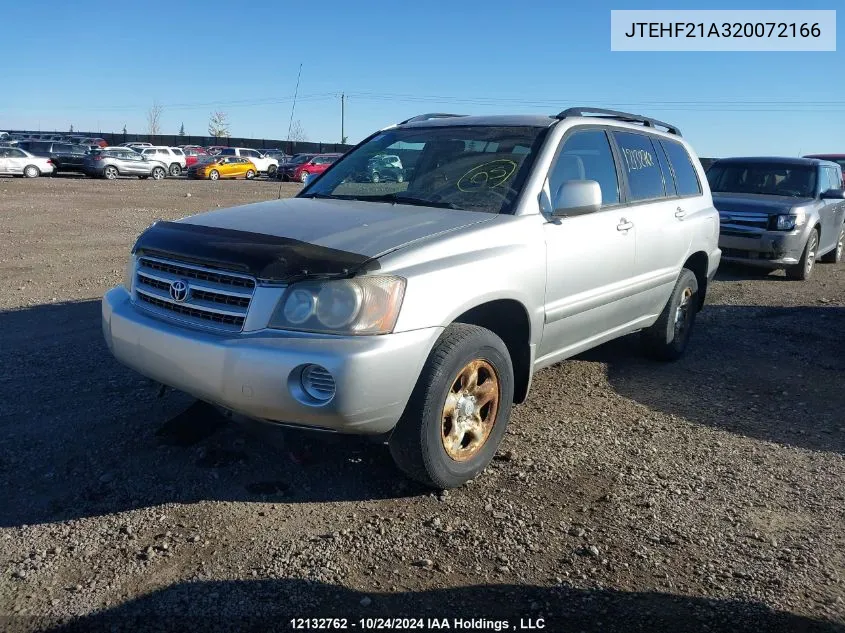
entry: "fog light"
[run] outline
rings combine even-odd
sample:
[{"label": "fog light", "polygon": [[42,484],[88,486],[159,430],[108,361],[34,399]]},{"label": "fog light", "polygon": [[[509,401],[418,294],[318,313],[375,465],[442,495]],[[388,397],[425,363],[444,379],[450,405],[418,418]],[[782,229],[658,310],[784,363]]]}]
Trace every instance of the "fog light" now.
[{"label": "fog light", "polygon": [[309,396],[315,400],[322,402],[326,402],[334,396],[336,388],[335,381],[331,373],[325,368],[319,365],[311,364],[304,366],[300,375],[300,379],[302,390]]}]

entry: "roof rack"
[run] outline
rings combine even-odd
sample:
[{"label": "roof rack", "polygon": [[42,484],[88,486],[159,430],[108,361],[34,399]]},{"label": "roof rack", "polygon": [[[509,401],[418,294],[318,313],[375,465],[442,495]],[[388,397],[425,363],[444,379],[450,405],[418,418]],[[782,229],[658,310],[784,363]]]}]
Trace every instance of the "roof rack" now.
[{"label": "roof rack", "polygon": [[560,119],[593,115],[599,115],[599,117],[610,118],[628,122],[640,123],[647,127],[663,127],[668,133],[681,136],[681,133],[678,127],[662,121],[640,115],[608,109],[585,107],[573,107],[565,110],[556,115],[555,118]]},{"label": "roof rack", "polygon": [[426,114],[421,114],[400,122],[398,125],[403,125],[409,123],[423,121],[440,118],[448,118],[461,117],[468,116],[461,114],[439,113],[428,113]]}]

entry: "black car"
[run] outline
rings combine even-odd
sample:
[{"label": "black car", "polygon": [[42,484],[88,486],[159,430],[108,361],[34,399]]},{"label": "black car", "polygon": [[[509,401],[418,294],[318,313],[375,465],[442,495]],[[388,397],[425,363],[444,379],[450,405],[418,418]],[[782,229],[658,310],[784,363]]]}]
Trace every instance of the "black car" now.
[{"label": "black car", "polygon": [[83,164],[84,159],[89,150],[88,146],[49,141],[26,140],[19,143],[19,147],[37,156],[50,158],[55,166],[55,173],[62,172],[69,172],[84,173]]},{"label": "black car", "polygon": [[277,178],[284,181],[288,181],[292,180],[297,167],[318,155],[315,153],[301,153],[295,155],[288,161],[280,164],[276,172]]}]

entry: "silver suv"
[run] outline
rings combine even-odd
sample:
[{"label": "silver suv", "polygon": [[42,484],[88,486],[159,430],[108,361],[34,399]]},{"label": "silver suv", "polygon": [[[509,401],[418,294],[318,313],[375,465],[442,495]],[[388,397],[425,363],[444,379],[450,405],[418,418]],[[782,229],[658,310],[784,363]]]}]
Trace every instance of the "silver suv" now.
[{"label": "silver suv", "polygon": [[83,161],[83,172],[90,177],[102,177],[108,179],[115,179],[119,176],[136,176],[142,179],[151,178],[158,180],[164,179],[168,172],[168,166],[163,162],[151,159],[129,148],[110,148],[94,149],[87,154]]},{"label": "silver suv", "polygon": [[[640,330],[646,352],[659,359],[676,360],[686,349],[697,313],[720,260],[718,218],[701,164],[675,127],[646,117],[604,110],[572,108],[553,116],[492,116],[422,115],[374,133],[308,184],[296,198],[252,204],[154,224],[138,238],[129,261],[124,285],[108,291],[102,302],[103,331],[114,357],[145,375],[238,415],[274,423],[346,433],[383,435],[398,466],[412,478],[441,489],[461,485],[485,469],[503,438],[513,404],[525,401],[534,372],[617,337]],[[355,177],[379,154],[397,155],[412,175],[403,182],[361,182]]]}]

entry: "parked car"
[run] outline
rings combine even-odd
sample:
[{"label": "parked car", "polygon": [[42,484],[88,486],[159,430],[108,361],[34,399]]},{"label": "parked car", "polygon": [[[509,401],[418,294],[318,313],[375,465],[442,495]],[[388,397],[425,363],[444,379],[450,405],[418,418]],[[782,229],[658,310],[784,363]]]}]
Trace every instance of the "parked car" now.
[{"label": "parked car", "polygon": [[157,160],[166,164],[170,175],[175,177],[180,176],[182,172],[186,167],[186,158],[184,152],[179,148],[160,146],[154,146],[150,147],[143,147],[138,149],[142,155],[152,160]]},{"label": "parked car", "polygon": [[280,164],[276,174],[278,178],[284,181],[288,181],[293,180],[296,169],[302,164],[312,159],[312,158],[318,154],[308,153],[301,153],[293,155],[288,161]]},{"label": "parked car", "polygon": [[257,167],[248,159],[235,156],[210,156],[208,159],[198,163],[189,168],[188,175],[191,178],[215,180],[233,178],[239,178],[252,179],[257,175],[258,171]]},{"label": "parked car", "polygon": [[152,143],[144,142],[127,142],[119,144],[119,147],[139,148],[148,147],[153,147]]},{"label": "parked car", "polygon": [[269,177],[274,177],[279,165],[278,160],[266,156],[259,151],[254,149],[238,147],[233,148],[229,147],[221,150],[217,155],[224,156],[236,156],[248,159],[257,168],[260,173],[266,173]]},{"label": "parked car", "polygon": [[210,155],[215,155],[219,154],[222,150],[227,149],[227,146],[210,146],[206,148],[206,150]]},{"label": "parked car", "polygon": [[198,162],[198,160],[202,157],[208,156],[208,153],[202,147],[192,146],[187,146],[183,148],[186,161],[186,167],[189,168]]},{"label": "parked car", "polygon": [[277,149],[265,149],[261,150],[266,157],[272,158],[278,161],[279,166],[283,163],[288,161],[291,157],[286,154],[283,150]]},{"label": "parked car", "polygon": [[104,147],[108,146],[108,144],[104,139],[97,137],[85,137],[80,140],[79,144],[87,145],[91,146]]},{"label": "parked car", "polygon": [[63,172],[69,172],[84,173],[83,162],[88,150],[87,146],[49,141],[34,141],[29,140],[19,142],[19,146],[36,156],[50,158],[54,167],[54,173]]},{"label": "parked car", "polygon": [[843,187],[845,187],[845,154],[815,154],[811,155],[804,156],[804,158],[814,158],[823,160],[827,160],[836,163],[842,169],[843,173]]},{"label": "parked car", "polygon": [[837,164],[819,159],[764,157],[760,158],[730,158],[717,160],[706,173],[720,217],[720,246],[724,260],[769,269],[785,269],[788,279],[805,280],[810,277],[817,259],[826,262],[841,261],[845,231],[845,192],[842,188],[842,170]]},{"label": "parked car", "polygon": [[372,182],[376,183],[385,181],[404,182],[405,178],[405,172],[400,157],[396,155],[386,155],[382,154],[371,158],[368,162],[365,170],[363,174],[363,179]]},{"label": "parked car", "polygon": [[[719,262],[717,218],[703,169],[675,126],[632,114],[577,108],[552,116],[418,117],[380,131],[342,157],[292,199],[270,201],[154,224],[140,236],[131,252],[126,284],[108,291],[102,302],[103,330],[109,349],[120,362],[155,380],[215,404],[231,416],[385,438],[397,465],[411,477],[436,488],[456,487],[473,478],[491,461],[505,433],[512,405],[526,399],[533,372],[617,337],[641,330],[647,353],[664,360],[678,359],[687,347],[696,317]],[[413,180],[390,185],[349,181],[374,156],[401,148],[418,150]],[[452,293],[456,280],[471,280]]]},{"label": "parked car", "polygon": [[161,161],[151,159],[129,148],[113,148],[109,149],[95,149],[85,156],[83,168],[87,176],[94,177],[102,177],[108,179],[114,179],[120,176],[137,176],[142,179],[151,178],[158,180],[164,179],[167,175],[169,166]]},{"label": "parked car", "polygon": [[52,174],[54,170],[54,166],[51,159],[34,155],[28,151],[15,147],[0,147],[0,174],[4,174],[16,176],[18,175],[29,178]]},{"label": "parked car", "polygon": [[321,174],[342,155],[340,154],[319,154],[297,166],[294,170],[291,180],[297,180],[304,183],[309,176]]}]

